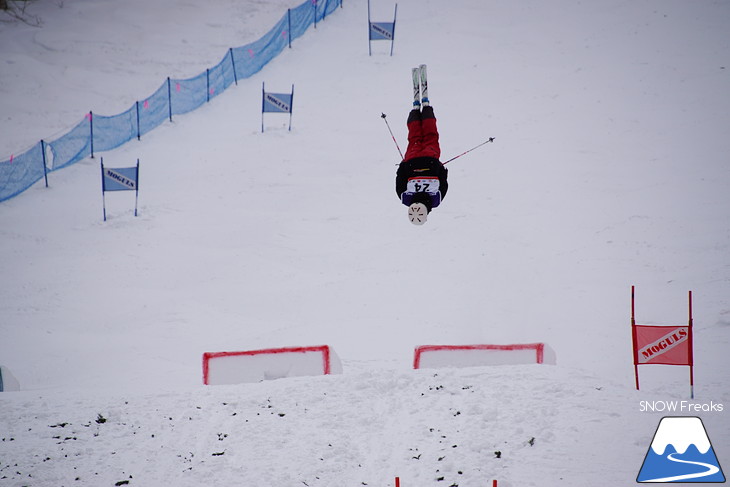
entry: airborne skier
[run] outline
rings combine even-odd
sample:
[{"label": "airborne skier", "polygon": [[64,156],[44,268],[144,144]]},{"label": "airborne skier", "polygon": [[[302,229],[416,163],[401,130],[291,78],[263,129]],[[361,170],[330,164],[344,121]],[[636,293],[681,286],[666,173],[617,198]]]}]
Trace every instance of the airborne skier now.
[{"label": "airborne skier", "polygon": [[416,225],[424,225],[431,210],[440,205],[448,189],[448,171],[440,161],[439,135],[433,108],[429,103],[426,64],[412,69],[413,87],[413,107],[407,118],[408,136],[408,146],[404,157],[398,168],[396,176],[396,191],[402,203],[408,207],[408,215],[411,222]]}]

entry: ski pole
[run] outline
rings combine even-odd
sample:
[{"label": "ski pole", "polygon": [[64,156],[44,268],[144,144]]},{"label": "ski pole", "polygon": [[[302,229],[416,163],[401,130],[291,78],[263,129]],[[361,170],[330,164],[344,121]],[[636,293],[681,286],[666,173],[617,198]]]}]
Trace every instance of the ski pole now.
[{"label": "ski pole", "polygon": [[444,165],[480,147],[486,144],[494,141],[494,137],[490,137],[490,138],[474,147],[444,162],[443,165]]},{"label": "ski pole", "polygon": [[399,153],[402,159],[404,158],[403,154],[392,131],[386,117],[386,114],[382,113],[381,117],[384,121],[387,127]]}]

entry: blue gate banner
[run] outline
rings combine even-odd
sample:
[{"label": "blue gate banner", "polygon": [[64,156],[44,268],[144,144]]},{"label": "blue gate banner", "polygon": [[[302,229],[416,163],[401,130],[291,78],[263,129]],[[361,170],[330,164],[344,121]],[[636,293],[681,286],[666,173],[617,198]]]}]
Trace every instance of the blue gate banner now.
[{"label": "blue gate banner", "polygon": [[138,188],[138,167],[128,167],[126,168],[103,168],[103,174],[104,178],[103,187],[103,191],[122,191],[129,190],[136,191]]},{"label": "blue gate banner", "polygon": [[397,16],[397,5],[396,3],[392,22],[375,22],[371,21],[370,10],[370,0],[368,0],[368,13],[369,35],[369,55],[372,55],[372,50],[371,41],[376,40],[383,40],[390,41],[391,43],[390,55],[392,56],[393,50],[395,31],[395,27]]},{"label": "blue gate banner", "polygon": [[392,40],[394,36],[394,32],[395,22],[370,22],[370,40]]},{"label": "blue gate banner", "polygon": [[268,112],[273,113],[289,113],[290,117],[289,124],[289,130],[291,130],[291,121],[293,100],[294,88],[293,84],[291,93],[267,93],[265,90],[265,83],[262,83],[262,134],[264,131],[264,113]]},{"label": "blue gate banner", "polygon": [[264,93],[263,110],[265,112],[269,112],[290,113],[292,110],[292,102],[293,94],[268,93]]},{"label": "blue gate banner", "polygon": [[103,213],[104,221],[106,221],[106,205],[105,194],[109,191],[136,191],[134,216],[137,216],[137,209],[139,190],[139,158],[135,167],[115,168],[108,168],[104,166],[103,157],[101,159],[102,186],[103,208]]}]

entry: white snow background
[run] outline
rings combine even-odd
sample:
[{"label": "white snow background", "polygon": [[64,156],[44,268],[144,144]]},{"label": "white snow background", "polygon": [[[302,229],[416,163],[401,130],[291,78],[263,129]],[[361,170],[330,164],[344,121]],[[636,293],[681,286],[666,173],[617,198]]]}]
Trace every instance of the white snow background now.
[{"label": "white snow background", "polygon": [[[23,390],[0,394],[0,486],[166,485],[392,486],[397,475],[403,487],[442,486],[538,486],[633,485],[662,413],[641,412],[641,401],[690,400],[687,367],[642,366],[642,391],[634,391],[630,325],[630,285],[637,285],[637,322],[676,325],[687,322],[687,290],[694,292],[696,405],[723,404],[725,411],[682,412],[702,418],[725,473],[730,465],[730,359],[730,38],[728,1],[399,1],[394,56],[385,42],[375,43],[368,57],[366,1],[348,1],[259,72],[192,113],[180,115],[136,141],[49,175],[49,189],[41,182],[0,206],[0,364],[12,371]],[[40,0],[27,6],[38,27],[0,17],[0,152],[4,157],[69,130],[89,111],[112,116],[152,93],[166,77],[189,78],[217,63],[228,49],[257,40],[298,0],[177,2],[173,0]],[[380,115],[385,112],[403,150],[411,92],[410,67],[428,63],[431,97],[439,123],[444,160],[494,136],[496,141],[450,163],[450,193],[422,228],[410,225],[393,189],[398,154]],[[344,374],[227,386],[202,386],[202,353],[329,344],[342,360]],[[532,343],[546,341],[557,353],[557,364],[411,370],[413,349],[424,344]],[[133,217],[134,193],[107,193],[108,222],[102,222],[99,156],[112,168],[141,162],[139,216]],[[271,91],[295,90],[292,132],[286,115],[266,114],[267,132],[260,133],[261,82]],[[372,20],[392,20],[393,3],[375,1]]]}]

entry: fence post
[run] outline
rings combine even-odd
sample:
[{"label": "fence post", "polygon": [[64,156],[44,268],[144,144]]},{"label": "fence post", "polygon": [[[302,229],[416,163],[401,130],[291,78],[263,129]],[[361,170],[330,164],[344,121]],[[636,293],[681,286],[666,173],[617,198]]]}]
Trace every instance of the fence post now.
[{"label": "fence post", "polygon": [[141,140],[140,125],[140,120],[139,105],[139,101],[136,101],[136,111],[137,131],[137,136],[138,140]]},{"label": "fence post", "polygon": [[42,160],[44,172],[45,186],[48,187],[47,168],[46,161],[45,146],[45,142],[41,139],[40,143],[41,147],[42,155]]},{"label": "fence post", "polygon": [[236,67],[234,58],[233,53],[233,49],[229,47],[229,51],[232,65],[234,77],[234,81],[237,86],[237,78]]},{"label": "fence post", "polygon": [[168,98],[169,118],[170,122],[172,122],[172,114],[171,93],[171,81],[169,76],[167,77],[168,93]]},{"label": "fence post", "polygon": [[291,9],[288,9],[287,13],[288,21],[288,43],[290,49],[291,47]]},{"label": "fence post", "polygon": [[93,160],[94,156],[94,148],[93,127],[93,113],[91,110],[88,115],[89,119],[90,131],[90,149],[91,153],[90,156]]}]

